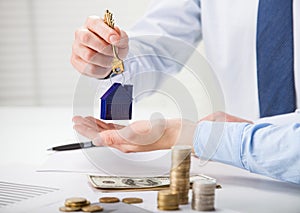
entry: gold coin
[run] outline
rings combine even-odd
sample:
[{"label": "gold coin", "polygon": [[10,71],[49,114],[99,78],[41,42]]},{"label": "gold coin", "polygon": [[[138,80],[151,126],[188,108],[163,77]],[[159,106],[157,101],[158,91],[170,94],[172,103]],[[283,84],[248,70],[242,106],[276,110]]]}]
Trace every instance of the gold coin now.
[{"label": "gold coin", "polygon": [[65,202],[65,206],[68,207],[75,207],[73,208],[78,207],[83,207],[89,205],[90,205],[90,201],[86,201],[85,203],[69,203]]},{"label": "gold coin", "polygon": [[170,189],[166,190],[162,190],[158,192],[158,199],[162,200],[163,199],[178,199],[178,193],[170,190]]},{"label": "gold coin", "polygon": [[179,205],[179,199],[175,199],[177,200],[158,200],[157,202],[159,206],[168,206]]},{"label": "gold coin", "polygon": [[139,198],[131,197],[133,198],[126,198],[122,199],[122,202],[129,204],[131,204],[142,203],[143,201],[143,199]]},{"label": "gold coin", "polygon": [[170,187],[171,190],[174,191],[179,191],[177,192],[186,191],[184,192],[189,191],[189,187],[190,188],[188,184],[186,185],[181,185],[171,184]]},{"label": "gold coin", "polygon": [[167,197],[160,197],[162,196],[158,197],[157,201],[158,199],[158,201],[167,202],[174,201],[178,200],[178,193],[175,197],[171,197],[165,196]]},{"label": "gold coin", "polygon": [[170,176],[178,178],[189,178],[190,176],[189,172],[182,172],[174,171],[174,170],[170,172]]},{"label": "gold coin", "polygon": [[158,191],[158,196],[162,196],[160,195],[165,196],[177,196],[177,193],[175,193],[168,189],[164,190],[162,190]]},{"label": "gold coin", "polygon": [[177,210],[179,205],[179,195],[177,192],[173,192],[170,190],[162,190],[158,192],[157,203],[159,209],[162,210]]},{"label": "gold coin", "polygon": [[174,183],[178,183],[176,184],[181,185],[186,184],[183,186],[187,186],[185,185],[190,184],[190,182],[189,178],[178,178],[171,176],[170,178],[171,184]]},{"label": "gold coin", "polygon": [[174,205],[179,203],[179,198],[175,198],[173,199],[168,199],[170,200],[164,199],[157,200],[157,203],[159,203],[163,205],[169,204],[167,205],[173,205],[174,203]]},{"label": "gold coin", "polygon": [[172,157],[172,163],[187,163],[191,162],[191,156],[189,155],[183,154],[185,155],[177,155]]},{"label": "gold coin", "polygon": [[115,197],[101,197],[100,199],[99,197],[99,202],[102,203],[113,203],[120,202],[119,198]]},{"label": "gold coin", "polygon": [[179,206],[178,205],[176,206],[158,206],[158,209],[163,210],[179,210]]},{"label": "gold coin", "polygon": [[184,205],[188,204],[188,198],[179,198],[179,203],[180,205]]},{"label": "gold coin", "polygon": [[60,207],[59,210],[63,212],[72,212],[81,210],[81,207],[70,207],[62,206],[64,207]]},{"label": "gold coin", "polygon": [[171,171],[178,172],[189,172],[190,170],[190,165],[173,165],[171,169]]},{"label": "gold coin", "polygon": [[85,198],[79,197],[74,197],[66,199],[66,201],[64,202],[69,203],[86,203],[87,200]]},{"label": "gold coin", "polygon": [[83,207],[80,209],[84,212],[98,212],[103,211],[103,207],[98,205],[90,205]]},{"label": "gold coin", "polygon": [[177,206],[178,207],[179,206],[179,202],[175,203],[166,202],[168,203],[164,202],[165,203],[161,202],[158,202],[157,205],[163,207],[173,206]]}]

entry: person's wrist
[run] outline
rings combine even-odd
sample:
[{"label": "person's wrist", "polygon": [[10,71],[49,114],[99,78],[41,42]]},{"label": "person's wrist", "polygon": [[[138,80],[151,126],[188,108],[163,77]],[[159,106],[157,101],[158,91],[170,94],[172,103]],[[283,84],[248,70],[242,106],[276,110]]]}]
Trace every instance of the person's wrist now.
[{"label": "person's wrist", "polygon": [[190,145],[192,148],[193,150],[193,140],[195,131],[197,124],[197,123],[187,120],[182,119],[178,119],[176,120],[171,120],[173,124],[173,126],[169,128],[172,130],[171,136],[172,135],[173,135],[175,139],[173,140],[172,145]]}]

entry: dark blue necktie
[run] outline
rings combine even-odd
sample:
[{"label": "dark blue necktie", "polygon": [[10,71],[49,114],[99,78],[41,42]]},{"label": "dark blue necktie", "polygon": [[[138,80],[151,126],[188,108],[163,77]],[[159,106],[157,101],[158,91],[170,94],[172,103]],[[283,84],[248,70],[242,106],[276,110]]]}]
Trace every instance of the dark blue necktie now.
[{"label": "dark blue necktie", "polygon": [[293,0],[260,0],[258,9],[257,30],[257,44],[256,48],[257,52],[257,68],[258,88],[260,112],[260,117],[270,116],[292,112],[296,109],[294,78],[294,66],[293,33],[293,16],[292,9]]}]

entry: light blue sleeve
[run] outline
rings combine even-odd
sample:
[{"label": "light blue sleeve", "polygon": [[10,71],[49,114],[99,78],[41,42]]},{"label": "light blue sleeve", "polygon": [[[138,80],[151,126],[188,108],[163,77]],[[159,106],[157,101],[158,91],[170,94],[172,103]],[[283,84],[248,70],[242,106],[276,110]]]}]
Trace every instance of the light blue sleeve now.
[{"label": "light blue sleeve", "polygon": [[265,123],[263,124],[254,124],[227,122],[213,122],[205,121],[199,123],[196,129],[194,140],[194,147],[196,155],[202,158],[221,162],[245,169],[249,170],[251,172],[264,175],[284,181],[292,182],[300,184],[300,123],[279,126]]},{"label": "light blue sleeve", "polygon": [[140,91],[155,89],[166,79],[171,75],[179,72],[196,48],[202,37],[200,0],[154,0],[150,5],[145,15],[134,24],[127,32],[129,36],[129,53],[125,61],[125,70],[132,79],[135,86],[135,90]]},{"label": "light blue sleeve", "polygon": [[115,75],[113,80],[125,83],[129,83],[134,85],[134,93],[139,94],[138,100],[145,94],[152,94],[149,91],[157,89],[159,85],[172,75],[178,73],[182,68],[191,55],[196,49],[198,44],[202,38],[201,9],[200,0],[152,0],[147,10],[143,16],[128,29],[124,29],[129,37],[129,51],[127,56],[124,60],[125,71],[122,75]]},{"label": "light blue sleeve", "polygon": [[[148,35],[164,36],[182,40],[189,44],[196,47],[202,37],[201,16],[201,9],[200,0],[152,0],[147,11],[141,19],[137,21],[129,31],[129,37],[132,37]],[[157,46],[154,42],[147,45],[153,46]]]}]

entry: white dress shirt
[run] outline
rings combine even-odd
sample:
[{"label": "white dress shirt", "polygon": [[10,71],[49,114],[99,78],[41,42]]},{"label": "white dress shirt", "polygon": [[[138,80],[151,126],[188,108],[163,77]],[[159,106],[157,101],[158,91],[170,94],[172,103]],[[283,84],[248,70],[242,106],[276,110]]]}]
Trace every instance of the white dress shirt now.
[{"label": "white dress shirt", "polygon": [[[182,40],[195,47],[202,38],[204,42],[207,58],[217,77],[225,98],[225,112],[252,120],[258,119],[259,113],[256,68],[256,26],[258,10],[258,0],[198,0],[158,0],[153,2],[149,10],[145,15],[132,29],[131,37],[137,36],[150,35],[166,36],[172,38]],[[265,122],[253,124],[229,122],[228,123],[203,121],[198,124],[194,137],[194,148],[197,155],[203,158],[207,158],[229,164],[275,178],[300,184],[300,113],[294,113],[286,114],[284,118],[289,121],[277,123]],[[143,53],[158,55],[162,54],[185,59],[184,56],[192,53],[173,41],[138,39],[130,45],[131,53],[134,52],[134,44]],[[294,70],[298,109],[300,104],[300,0],[294,0],[294,49],[295,65]],[[158,59],[151,56],[142,58],[138,63],[142,62],[143,66],[136,67],[135,72],[142,70],[145,66],[156,66],[165,72],[172,72],[179,67],[164,59]],[[144,84],[149,82],[155,87],[158,80],[150,76],[139,83]]]},{"label": "white dress shirt", "polygon": [[[131,36],[144,35],[161,35],[183,40],[191,45],[196,46],[201,39],[203,39],[207,58],[220,83],[225,99],[225,112],[241,117],[252,120],[259,118],[259,112],[256,69],[256,27],[258,8],[258,0],[247,0],[243,1],[237,0],[175,0],[156,0],[152,2],[149,10],[145,15],[132,29],[130,34]],[[294,0],[294,45],[295,69],[294,69],[297,100],[297,109],[300,105],[300,4],[300,0]]]}]

